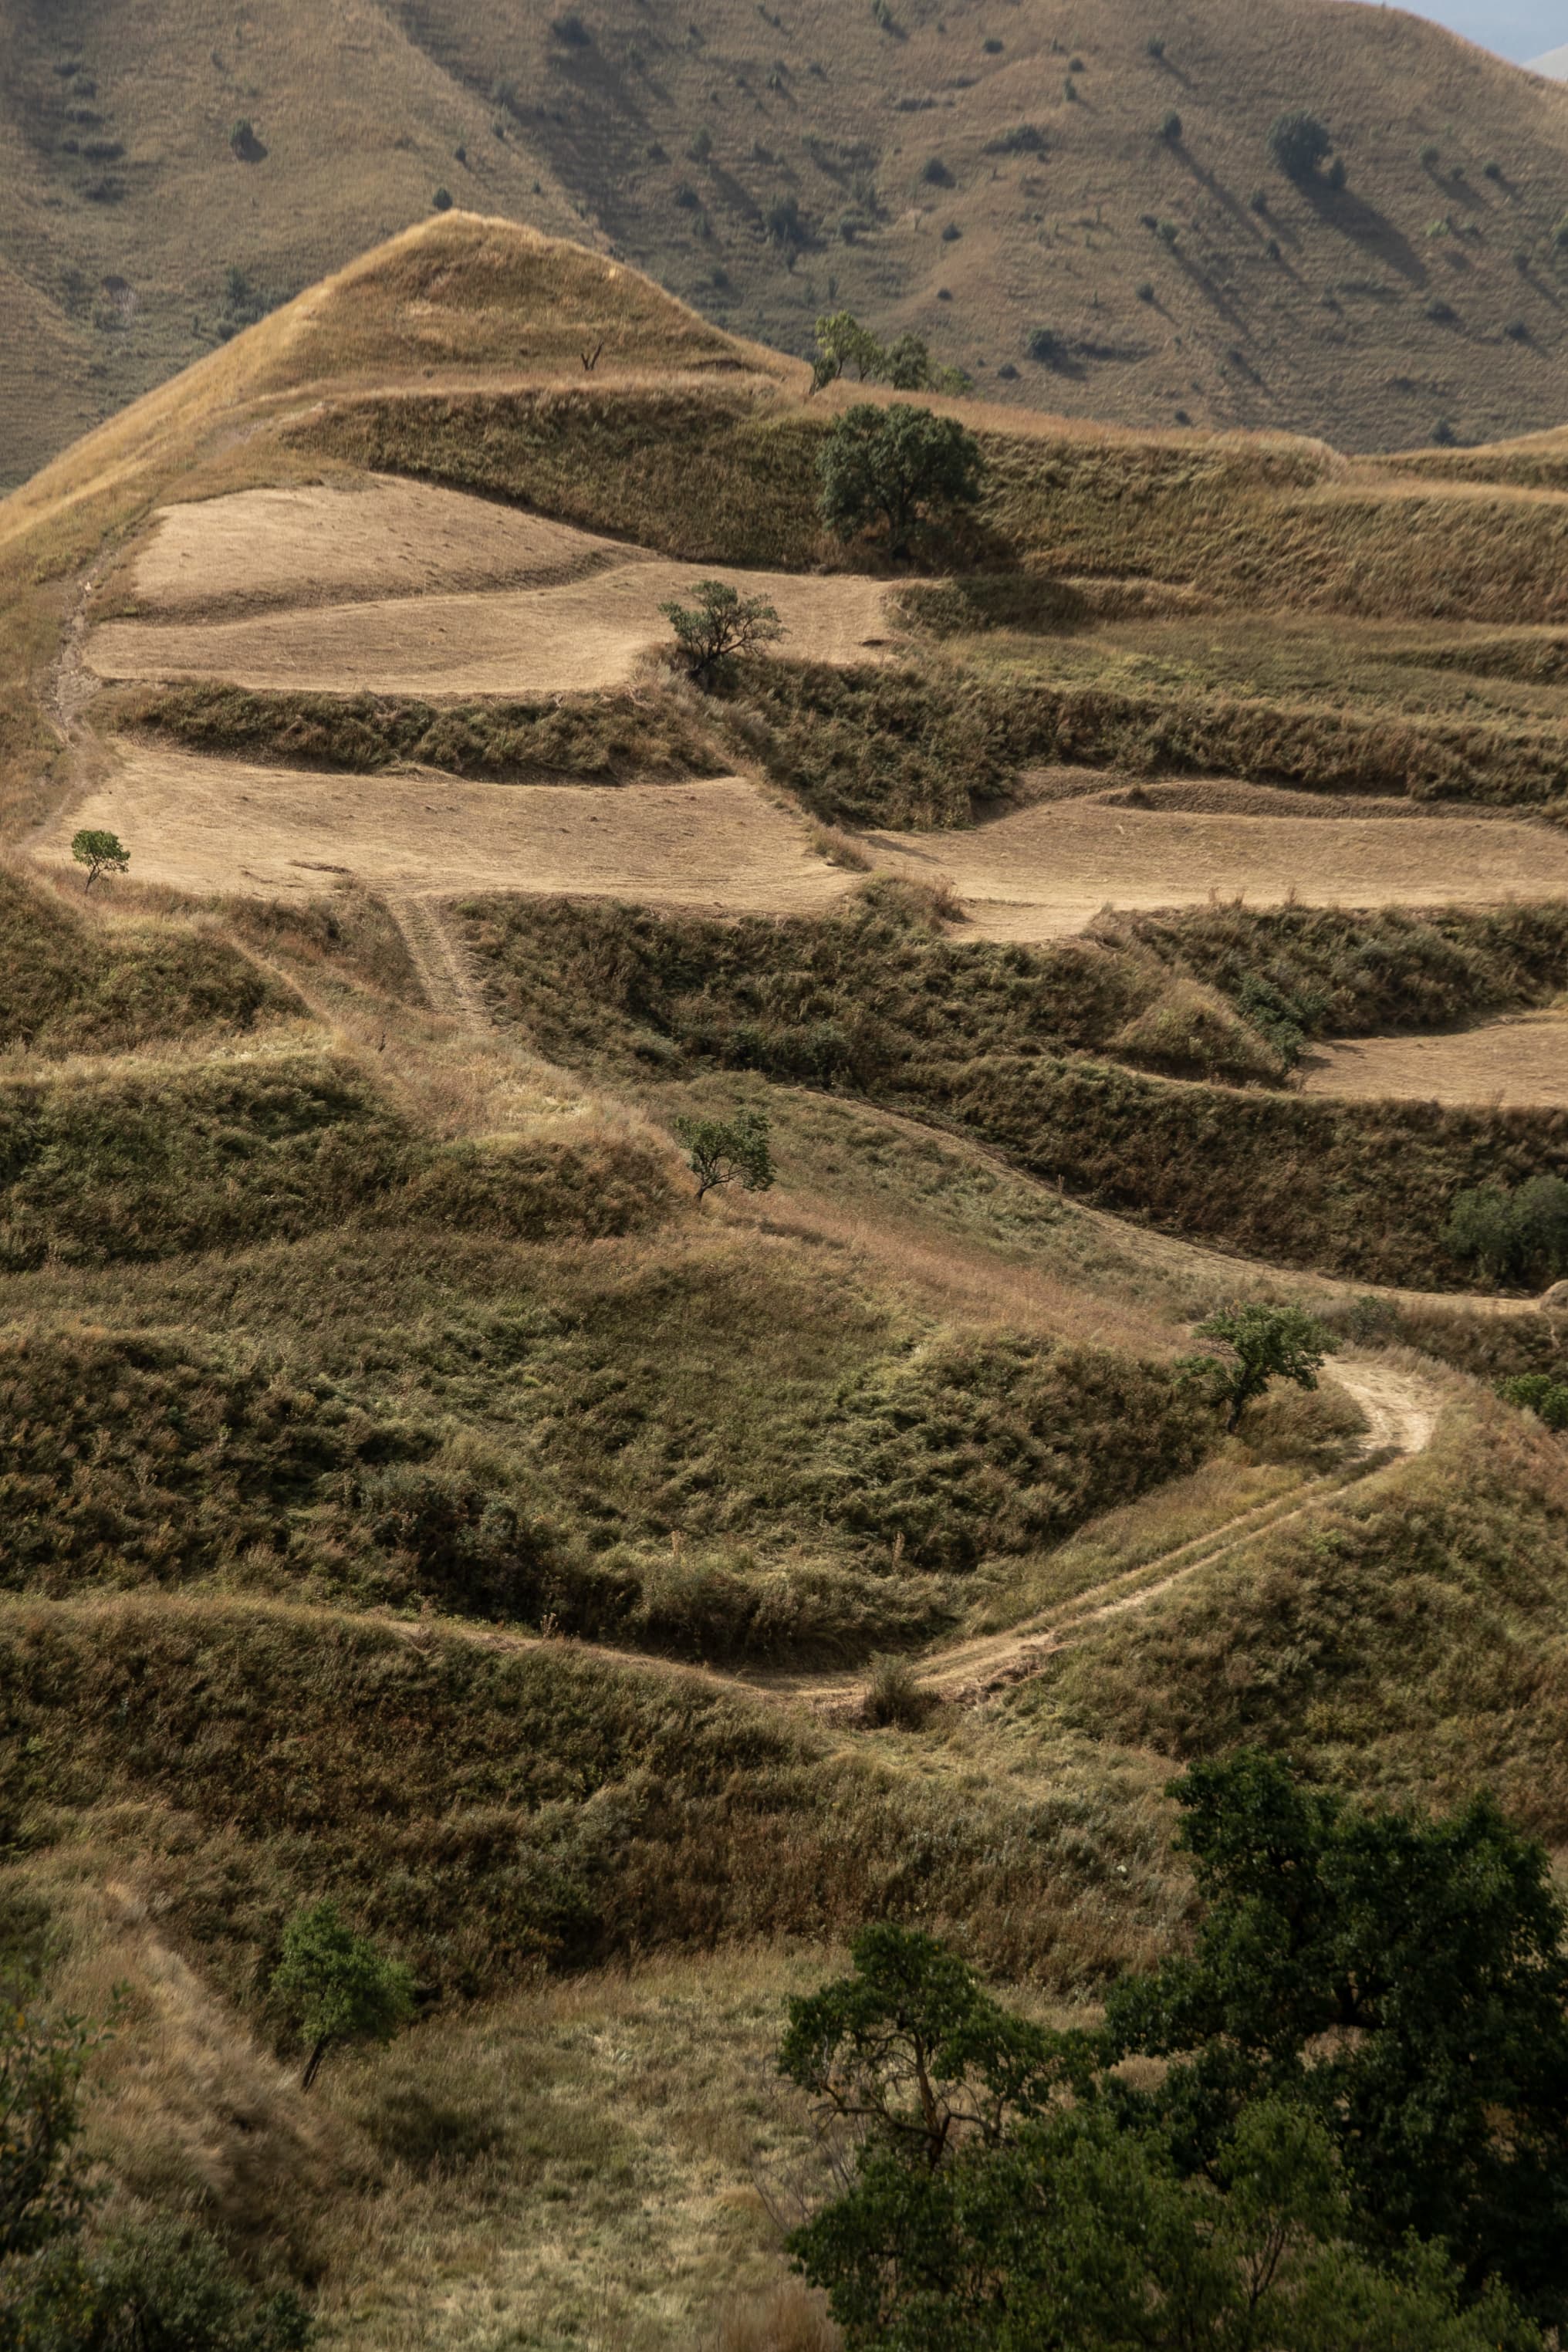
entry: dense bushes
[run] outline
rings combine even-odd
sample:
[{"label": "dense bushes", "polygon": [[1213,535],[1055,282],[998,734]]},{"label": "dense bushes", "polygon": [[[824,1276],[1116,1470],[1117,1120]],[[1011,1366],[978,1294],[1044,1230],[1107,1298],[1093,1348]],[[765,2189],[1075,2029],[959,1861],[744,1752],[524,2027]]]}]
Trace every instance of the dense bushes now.
[{"label": "dense bushes", "polygon": [[520,1650],[457,1634],[162,1598],[91,1607],[13,1603],[0,1622],[0,1800],[28,1820],[34,1846],[101,1819],[135,1820],[139,1881],[156,1895],[162,1931],[197,1947],[211,1975],[238,1996],[251,1992],[286,1916],[330,1885],[365,1931],[394,1943],[430,1996],[509,1990],[540,1960],[581,1961],[781,1933],[833,1936],[869,1916],[911,1917],[957,1930],[991,1966],[1077,1981],[1148,1945],[1173,1905],[1150,1813],[1073,1787],[930,1787],[839,1758],[796,1719],[668,1670],[621,1668],[558,1643]]},{"label": "dense bushes", "polygon": [[489,964],[494,1002],[552,1054],[633,1073],[715,1063],[815,1085],[848,1084],[871,1094],[900,1086],[910,1062],[926,1051],[971,1055],[1054,1046],[1107,1048],[1157,1067],[1278,1079],[1285,1065],[1257,1027],[1141,945],[1072,942],[1048,949],[972,946],[947,939],[919,889],[884,880],[868,884],[841,912],[822,919],[669,920],[608,901],[476,901],[468,908],[471,941]]},{"label": "dense bushes", "polygon": [[1221,992],[1289,1060],[1305,1039],[1460,1024],[1487,1013],[1548,1003],[1568,984],[1568,905],[1540,902],[1475,910],[1458,908],[1363,912],[1288,906],[1256,910],[1238,905],[1191,908],[1173,915],[1135,915],[1100,919],[1089,934],[1110,945],[1142,948]]},{"label": "dense bushes", "polygon": [[1531,1282],[1538,1287],[1560,1276],[1568,1267],[1568,1182],[1561,1177],[1540,1174],[1510,1190],[1494,1184],[1463,1191],[1456,1198],[1445,1238],[1451,1253],[1496,1281]]},{"label": "dense bushes", "polygon": [[565,1145],[516,1146],[482,1153],[470,1146],[439,1147],[415,1134],[349,1064],[301,1056],[269,1061],[209,1065],[193,1072],[58,1082],[17,1081],[0,1087],[0,1266],[14,1271],[57,1258],[85,1263],[144,1258],[307,1232],[326,1223],[398,1213],[531,1238],[563,1230],[586,1234],[625,1231],[665,1212],[670,1200],[664,1169],[640,1146],[606,1143],[583,1154]]},{"label": "dense bushes", "polygon": [[508,497],[586,528],[621,534],[684,559],[801,568],[814,560],[821,539],[814,467],[823,428],[816,420],[771,416],[766,405],[731,390],[639,392],[626,388],[351,399],[319,411],[289,435],[297,444],[376,471],[401,473]]},{"label": "dense bushes", "polygon": [[[1052,1542],[1099,1509],[1194,1467],[1216,1440],[1216,1418],[1174,1372],[1100,1349],[1002,1340],[920,1349],[774,1285],[766,1307],[816,1326],[816,1375],[790,1374],[789,1342],[765,1355],[740,1331],[726,1347],[722,1312],[742,1308],[736,1283],[719,1264],[660,1282],[594,1284],[535,1265],[531,1282],[556,1302],[531,1318],[498,1316],[453,1336],[467,1368],[458,1396],[434,1379],[388,1400],[363,1370],[306,1373],[278,1355],[238,1369],[161,1336],[40,1335],[0,1345],[0,1411],[15,1436],[0,1482],[0,1585],[61,1593],[87,1581],[178,1583],[211,1578],[384,1606],[431,1601],[450,1612],[712,1654],[864,1651],[934,1630],[961,1606],[957,1579]],[[707,1383],[740,1381],[750,1364],[767,1376],[740,1409],[693,1418]],[[626,1328],[637,1341],[617,1354],[609,1335]]]},{"label": "dense bushes", "polygon": [[1560,742],[1551,728],[1406,719],[1363,719],[1324,708],[1221,694],[1141,692],[1094,683],[1056,683],[1036,677],[984,677],[943,671],[770,662],[749,669],[740,699],[742,739],[818,814],[831,821],[921,826],[964,824],[979,803],[1005,796],[1025,765],[1047,761],[1143,773],[1215,775],[1321,793],[1467,799],[1499,804],[1552,803],[1563,795]]},{"label": "dense bushes", "polygon": [[409,761],[482,781],[520,782],[561,776],[608,782],[631,775],[649,777],[718,773],[723,764],[713,739],[669,698],[587,697],[435,706],[414,699],[379,696],[252,691],[214,680],[174,684],[126,692],[113,705],[115,719],[125,728],[162,734],[193,750],[366,772]]},{"label": "dense bushes", "polygon": [[300,1010],[297,1000],[221,940],[199,929],[152,925],[101,930],[89,924],[44,889],[0,868],[0,1046],[23,1046],[41,1055],[121,1051],[142,1042],[211,1024],[247,1031],[263,1013]]},{"label": "dense bushes", "polygon": [[[1454,1282],[1456,1264],[1442,1238],[1457,1192],[1568,1171],[1568,1114],[1545,1110],[1484,1111],[1170,1085],[1068,1054],[1075,1048],[1249,1079],[1280,1073],[1303,1035],[1344,1003],[1374,1020],[1405,988],[1451,1019],[1467,992],[1545,987],[1563,920],[1551,909],[1434,919],[1224,909],[1110,926],[1106,943],[1079,941],[1052,950],[964,945],[946,939],[905,887],[879,883],[834,918],[784,922],[669,920],[611,904],[480,902],[469,908],[469,940],[490,964],[492,1002],[561,1059],[669,1076],[715,1062],[798,1083],[841,1086],[965,1126],[1007,1149],[1026,1169],[1103,1202],[1284,1264],[1314,1265],[1368,1280],[1441,1286]],[[1187,953],[1234,994],[1208,992],[1183,968]]]}]

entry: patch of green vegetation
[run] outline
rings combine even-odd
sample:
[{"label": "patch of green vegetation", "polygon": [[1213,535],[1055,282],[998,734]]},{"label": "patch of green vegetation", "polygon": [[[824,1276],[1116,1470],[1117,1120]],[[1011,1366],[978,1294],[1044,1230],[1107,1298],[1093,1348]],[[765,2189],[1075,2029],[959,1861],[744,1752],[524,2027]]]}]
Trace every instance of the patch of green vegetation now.
[{"label": "patch of green vegetation", "polygon": [[1172,970],[1145,951],[1073,941],[1047,949],[973,946],[948,938],[919,887],[884,879],[865,884],[842,910],[820,919],[667,919],[611,901],[474,900],[466,910],[471,945],[487,964],[496,1009],[534,1036],[548,1054],[626,1074],[678,1075],[703,1065],[754,1069],[774,1078],[850,1086],[870,1096],[909,1091],[910,1067],[927,1055],[973,1056],[1048,1046],[1118,1050],[1163,1066],[1247,1079],[1280,1076],[1283,1066],[1257,1031],[1219,1001],[1178,1003],[1163,1034],[1148,1016],[1170,1000]]},{"label": "patch of green vegetation", "polygon": [[1047,761],[1150,774],[1221,776],[1315,792],[1472,800],[1495,804],[1547,804],[1563,798],[1559,732],[1555,729],[1383,719],[1318,707],[1197,692],[1186,686],[1131,692],[1110,682],[1053,683],[1031,665],[985,670],[837,667],[774,662],[748,671],[743,691],[749,734],[773,776],[790,781],[810,808],[828,821],[949,826],[968,823],[976,804],[1005,796],[1024,766]]},{"label": "patch of green vegetation", "polygon": [[294,1056],[106,1078],[12,1081],[0,1087],[0,1266],[15,1272],[57,1257],[68,1263],[150,1258],[306,1233],[322,1224],[389,1213],[514,1235],[623,1232],[665,1213],[670,1200],[666,1174],[647,1151],[628,1142],[575,1155],[568,1146],[530,1145],[482,1152],[470,1146],[438,1146],[414,1132],[350,1064],[321,1057]]},{"label": "patch of green vegetation", "polygon": [[629,776],[681,778],[719,773],[724,762],[713,735],[671,696],[618,695],[434,705],[391,696],[253,691],[214,680],[198,680],[129,691],[113,698],[109,715],[122,729],[163,736],[195,751],[368,773],[409,762],[490,782],[524,782],[565,776],[608,783]]},{"label": "patch of green vegetation", "polygon": [[680,558],[801,570],[815,561],[823,537],[816,509],[816,456],[826,425],[797,414],[779,415],[744,394],[713,388],[701,391],[578,390],[349,399],[329,404],[289,434],[291,444],[370,470],[399,473],[516,500],[585,528],[623,535]]},{"label": "patch of green vegetation", "polygon": [[1219,1756],[1242,1740],[1287,1753],[1317,1776],[1366,1790],[1462,1800],[1483,1780],[1523,1825],[1556,1844],[1568,1829],[1567,1649],[1562,1630],[1568,1570],[1568,1455],[1546,1431],[1478,1391],[1445,1414],[1430,1451],[1310,1520],[1271,1535],[1239,1560],[1176,1587],[1165,1600],[1100,1628],[1051,1666],[1022,1706],[1104,1738],[1144,1743],[1170,1757]]},{"label": "patch of green vegetation", "polygon": [[[678,1076],[713,1065],[758,1070],[771,1078],[840,1087],[964,1127],[1007,1150],[1032,1174],[1068,1185],[1094,1202],[1271,1260],[1371,1280],[1445,1286],[1460,1278],[1442,1238],[1455,1195],[1476,1184],[1516,1182],[1568,1169],[1568,1114],[1545,1109],[1478,1110],[1173,1085],[1069,1054],[1166,1051],[1254,1077],[1271,1068],[1268,1041],[1241,1013],[1244,973],[1206,943],[1237,996],[1183,1000],[1169,967],[1083,942],[1051,950],[954,943],[932,921],[917,891],[880,882],[827,919],[726,923],[659,917],[609,902],[475,901],[467,908],[470,946],[489,966],[491,1003],[556,1057],[588,1067]],[[1354,976],[1371,918],[1339,918],[1338,970]],[[1302,933],[1328,970],[1336,969],[1331,917]],[[1439,930],[1412,954],[1458,982]],[[1499,918],[1492,955],[1479,954],[1479,971],[1506,969],[1507,918]],[[1168,1030],[1139,1018],[1163,1001],[1174,1008]],[[1400,945],[1402,917],[1383,929],[1389,946]],[[1282,929],[1260,932],[1262,971],[1268,950]]]},{"label": "patch of green vegetation", "polygon": [[789,1933],[830,1937],[870,1916],[918,1917],[955,1934],[996,1969],[1083,1982],[1145,1944],[1174,1903],[1150,1811],[1066,1772],[1052,1788],[928,1783],[845,1755],[792,1717],[667,1669],[626,1667],[553,1642],[516,1648],[429,1627],[414,1634],[358,1620],[163,1598],[87,1607],[16,1601],[0,1612],[0,1683],[9,1727],[0,1791],[36,1851],[57,1838],[104,1837],[133,1817],[140,1874],[156,1892],[165,1929],[196,1949],[218,1983],[245,1998],[278,1959],[284,1920],[324,1886],[336,1889],[353,1925],[388,1942],[414,1967],[426,1998],[512,1989],[528,1968]]},{"label": "patch of green vegetation", "polygon": [[[224,1357],[155,1330],[62,1334],[51,1320],[0,1348],[0,1399],[17,1436],[3,1486],[0,1581],[25,1590],[210,1580],[364,1605],[443,1609],[706,1654],[863,1652],[936,1629],[967,1606],[967,1583],[1048,1546],[1102,1507],[1190,1470],[1215,1443],[1215,1418],[1174,1368],[1091,1345],[954,1338],[889,1313],[843,1277],[824,1277],[784,1254],[730,1241],[691,1250],[531,1256],[468,1265],[468,1296],[448,1277],[370,1308],[351,1282],[332,1345],[308,1327],[321,1265],[267,1256],[300,1321],[256,1334]],[[359,1242],[390,1278],[406,1235]],[[228,1320],[243,1331],[247,1310],[231,1296]]]},{"label": "patch of green vegetation", "polygon": [[1121,915],[1096,922],[1089,935],[1110,945],[1142,949],[1222,992],[1290,1059],[1301,1040],[1460,1025],[1485,1014],[1548,1004],[1568,985],[1568,905],[1545,901],[1475,910],[1460,908],[1362,912],[1287,906],[1256,910],[1238,905],[1190,908],[1174,915]]},{"label": "patch of green vegetation", "polygon": [[152,1040],[210,1026],[245,1033],[264,1016],[302,1011],[299,1001],[211,931],[172,924],[98,929],[45,888],[0,867],[0,1045],[53,1056],[82,1052],[115,1053]]}]

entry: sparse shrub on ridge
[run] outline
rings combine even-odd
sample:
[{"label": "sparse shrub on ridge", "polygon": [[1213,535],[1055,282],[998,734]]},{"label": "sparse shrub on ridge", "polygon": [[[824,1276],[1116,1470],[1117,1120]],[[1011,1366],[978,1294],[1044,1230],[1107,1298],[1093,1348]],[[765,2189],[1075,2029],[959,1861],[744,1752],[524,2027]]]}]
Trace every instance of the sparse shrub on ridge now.
[{"label": "sparse shrub on ridge", "polygon": [[710,686],[732,674],[738,659],[782,637],[784,633],[775,605],[762,596],[742,596],[731,583],[710,580],[698,583],[691,593],[695,601],[689,606],[670,599],[658,607],[672,626],[679,656],[690,677],[700,685]]}]

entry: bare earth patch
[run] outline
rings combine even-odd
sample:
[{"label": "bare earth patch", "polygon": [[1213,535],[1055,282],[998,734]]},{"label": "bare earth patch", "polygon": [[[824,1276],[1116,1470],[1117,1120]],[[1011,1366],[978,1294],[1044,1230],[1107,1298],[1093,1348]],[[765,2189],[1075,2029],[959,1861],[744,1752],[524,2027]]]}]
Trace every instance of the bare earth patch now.
[{"label": "bare earth patch", "polygon": [[1487,1024],[1460,1034],[1362,1039],[1331,1045],[1314,1054],[1304,1076],[1305,1091],[1345,1097],[1413,1098],[1451,1104],[1494,1104],[1568,1107],[1568,1015],[1550,1013]]},{"label": "bare earth patch", "polygon": [[426,484],[371,476],[363,488],[342,488],[318,485],[256,489],[163,509],[133,569],[138,605],[159,618],[228,615],[279,604],[304,604],[488,589],[552,585],[639,559],[636,549],[493,501]]},{"label": "bare earth patch", "polygon": [[659,604],[671,597],[688,602],[700,578],[717,577],[774,604],[785,630],[779,650],[791,658],[845,664],[873,658],[888,640],[888,583],[857,577],[813,578],[672,562],[617,548],[614,563],[601,554],[605,543],[586,539],[598,565],[552,585],[465,593],[396,595],[362,603],[296,603],[287,609],[234,620],[110,622],[93,631],[85,652],[89,667],[107,680],[151,680],[195,676],[220,677],[247,688],[420,695],[600,691],[626,683],[646,654],[671,638]]},{"label": "bare earth patch", "polygon": [[1104,906],[1144,909],[1240,898],[1275,904],[1294,895],[1305,904],[1369,907],[1554,898],[1568,895],[1568,836],[1521,822],[1478,818],[1347,819],[1330,825],[1314,817],[1207,815],[1075,799],[1037,803],[969,832],[942,835],[879,833],[867,837],[879,860],[918,879],[947,878],[968,908],[975,937],[1031,940],[1076,931]]},{"label": "bare earth patch", "polygon": [[79,825],[113,829],[132,847],[134,877],[197,892],[229,890],[317,895],[347,873],[377,888],[441,894],[476,888],[614,896],[721,911],[807,911],[841,896],[852,879],[810,854],[804,829],[748,782],[731,778],[678,784],[506,787],[427,775],[374,779],[237,763],[162,750],[132,753],[61,822],[39,853],[47,863],[68,864],[70,836]]}]

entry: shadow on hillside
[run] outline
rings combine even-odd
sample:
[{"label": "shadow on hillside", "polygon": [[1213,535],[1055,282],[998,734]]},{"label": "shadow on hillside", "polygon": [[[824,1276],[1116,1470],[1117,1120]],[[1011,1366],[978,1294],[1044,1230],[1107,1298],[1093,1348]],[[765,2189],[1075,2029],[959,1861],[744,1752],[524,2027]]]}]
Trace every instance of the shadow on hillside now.
[{"label": "shadow on hillside", "polygon": [[1324,225],[1336,230],[1376,256],[1417,288],[1429,283],[1427,268],[1410,242],[1394,225],[1366,200],[1350,190],[1334,190],[1325,183],[1302,185],[1299,190]]}]

